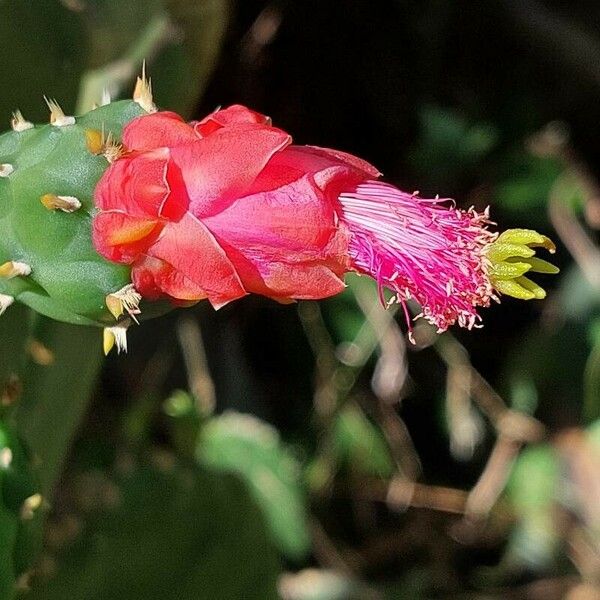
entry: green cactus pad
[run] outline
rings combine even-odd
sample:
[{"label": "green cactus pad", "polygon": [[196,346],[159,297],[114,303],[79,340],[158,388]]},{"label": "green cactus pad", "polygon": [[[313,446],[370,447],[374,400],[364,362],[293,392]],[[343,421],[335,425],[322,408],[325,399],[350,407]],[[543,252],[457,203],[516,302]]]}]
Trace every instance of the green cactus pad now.
[{"label": "green cactus pad", "polygon": [[[19,261],[31,267],[30,275],[0,279],[0,293],[9,296],[52,318],[76,324],[107,326],[115,325],[115,319],[106,308],[105,297],[130,283],[129,267],[108,262],[94,250],[91,238],[91,228],[94,211],[93,190],[109,162],[103,155],[91,153],[86,142],[86,130],[110,132],[118,141],[124,124],[146,111],[134,101],[118,101],[98,108],[76,119],[74,124],[59,126],[51,124],[39,125],[20,131],[11,131],[0,136],[0,165],[9,165],[0,179],[0,266],[8,261]],[[47,209],[40,200],[47,194],[77,198],[82,206],[73,212]]]}]

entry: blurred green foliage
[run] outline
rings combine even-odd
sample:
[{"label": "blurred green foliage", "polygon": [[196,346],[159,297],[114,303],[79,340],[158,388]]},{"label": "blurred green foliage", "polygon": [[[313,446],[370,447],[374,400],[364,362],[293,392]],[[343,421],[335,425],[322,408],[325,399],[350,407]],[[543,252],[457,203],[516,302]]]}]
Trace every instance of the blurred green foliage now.
[{"label": "blurred green foliage", "polygon": [[289,450],[283,446],[275,429],[252,416],[227,412],[208,421],[203,425],[199,439],[197,453],[199,462],[218,471],[237,473],[247,484],[257,503],[263,510],[275,541],[290,559],[298,561],[306,556],[310,548],[310,537],[305,495],[300,482],[300,466]]},{"label": "blurred green foliage", "polygon": [[[98,497],[90,497],[85,529],[58,559],[60,566],[48,584],[40,584],[26,597],[47,600],[70,598],[118,600],[191,600],[199,598],[276,598],[276,579],[279,569],[279,560],[265,533],[262,517],[241,483],[232,477],[173,463],[169,456],[158,459],[158,466],[140,465],[121,475],[101,482],[96,490]],[[234,576],[230,570],[234,559],[236,567]],[[90,495],[89,487],[82,493]]]},{"label": "blurred green foliage", "polygon": [[0,78],[12,84],[4,87],[0,102],[0,117],[7,122],[11,112],[18,108],[32,121],[45,121],[47,113],[42,97],[56,98],[67,113],[88,111],[100,100],[104,88],[116,96],[127,95],[144,59],[152,66],[156,91],[163,105],[188,115],[206,86],[225,33],[228,17],[228,0],[204,0],[198,3],[181,0],[139,0],[124,2],[112,0],[41,0],[33,4],[25,0],[4,0],[0,5]]}]

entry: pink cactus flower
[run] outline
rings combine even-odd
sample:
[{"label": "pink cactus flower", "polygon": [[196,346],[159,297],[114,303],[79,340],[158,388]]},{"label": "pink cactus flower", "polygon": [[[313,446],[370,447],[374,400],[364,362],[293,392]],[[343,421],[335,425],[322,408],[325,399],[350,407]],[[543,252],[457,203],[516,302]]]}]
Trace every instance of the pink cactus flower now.
[{"label": "pink cactus flower", "polygon": [[[496,235],[487,230],[487,214],[457,209],[450,200],[421,198],[378,180],[378,169],[351,154],[324,148],[292,145],[290,135],[271,125],[269,119],[242,106],[231,106],[190,125],[172,112],[159,112],[139,117],[125,127],[123,142],[127,152],[107,169],[96,188],[95,200],[98,211],[93,226],[95,248],[107,259],[131,265],[133,284],[144,298],[168,297],[177,302],[208,299],[216,309],[251,292],[282,301],[326,298],[344,290],[343,274],[352,270],[375,278],[384,303],[399,302],[406,309],[406,301],[412,297],[422,306],[422,316],[442,331],[455,322],[470,328],[478,322],[477,306],[488,306],[494,293],[488,272],[486,252]],[[386,301],[384,288],[393,293]]]}]

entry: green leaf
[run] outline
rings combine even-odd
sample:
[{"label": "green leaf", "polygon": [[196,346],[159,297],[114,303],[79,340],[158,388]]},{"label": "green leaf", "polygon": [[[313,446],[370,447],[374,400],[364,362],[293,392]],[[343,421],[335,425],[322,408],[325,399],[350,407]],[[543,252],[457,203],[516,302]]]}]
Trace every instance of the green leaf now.
[{"label": "green leaf", "polygon": [[39,316],[34,336],[53,353],[54,359],[51,365],[40,365],[31,361],[28,365],[23,398],[17,409],[17,419],[19,431],[40,463],[40,477],[44,494],[48,494],[61,471],[63,462],[77,428],[86,410],[102,364],[100,332],[98,328],[70,325]]},{"label": "green leaf", "polygon": [[507,496],[518,520],[517,525],[511,535],[505,559],[508,563],[535,569],[547,568],[551,564],[558,547],[558,538],[554,518],[554,509],[559,473],[558,458],[550,445],[541,445],[525,449],[518,458],[513,468],[507,488]]},{"label": "green leaf", "polygon": [[380,431],[364,414],[356,405],[348,404],[339,414],[334,425],[333,432],[335,443],[335,451],[339,460],[350,469],[359,473],[385,478],[389,477],[394,471],[394,465],[387,444]]},{"label": "green leaf", "polygon": [[286,555],[295,560],[302,558],[309,551],[310,543],[304,494],[300,482],[300,468],[292,454],[281,442],[275,429],[255,417],[232,412],[227,412],[206,422],[201,432],[197,453],[199,461],[221,471],[237,473],[246,481],[256,501],[263,510],[274,539]]},{"label": "green leaf", "polygon": [[525,449],[520,455],[513,468],[507,487],[508,496],[518,514],[525,514],[531,511],[545,510],[553,503],[559,471],[558,466],[558,460],[554,451],[550,446],[543,445]]},{"label": "green leaf", "polygon": [[502,164],[503,172],[501,181],[495,186],[495,203],[509,211],[526,214],[535,209],[541,209],[545,207],[552,187],[564,169],[558,159],[534,156],[522,149],[515,152],[506,156]]},{"label": "green leaf", "polygon": [[421,135],[415,148],[411,153],[411,161],[418,170],[423,172],[426,177],[434,186],[448,189],[467,170],[473,167],[494,148],[498,140],[497,130],[491,125],[484,123],[471,123],[455,112],[436,106],[425,106],[420,113],[421,127]]},{"label": "green leaf", "polygon": [[200,598],[227,600],[275,600],[279,561],[276,553],[269,541],[260,511],[249,498],[244,485],[235,477],[196,468],[165,464],[161,468],[142,466],[110,483],[117,493],[118,503],[116,507],[97,510],[88,516],[83,534],[57,558],[58,563],[56,575],[47,582],[35,582],[29,600],[63,600],[67,598],[91,600],[196,600]]},{"label": "green leaf", "polygon": [[43,502],[38,485],[30,466],[30,461],[11,423],[0,420],[0,597],[7,600],[14,597],[17,581],[33,564],[41,547],[43,515],[40,509]]}]

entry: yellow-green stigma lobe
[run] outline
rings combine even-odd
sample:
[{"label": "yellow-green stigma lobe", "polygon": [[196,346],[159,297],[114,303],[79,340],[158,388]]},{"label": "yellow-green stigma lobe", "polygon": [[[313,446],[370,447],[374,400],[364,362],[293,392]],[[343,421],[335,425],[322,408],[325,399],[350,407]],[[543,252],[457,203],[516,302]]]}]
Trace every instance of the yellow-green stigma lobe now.
[{"label": "yellow-green stigma lobe", "polygon": [[546,295],[546,291],[532,280],[525,276],[526,273],[558,274],[559,270],[556,266],[535,256],[536,252],[535,248],[543,247],[552,254],[557,250],[554,243],[547,237],[533,230],[525,229],[509,229],[502,233],[487,249],[486,256],[489,262],[488,267],[488,275],[494,289],[498,292],[521,300],[544,299]]}]

